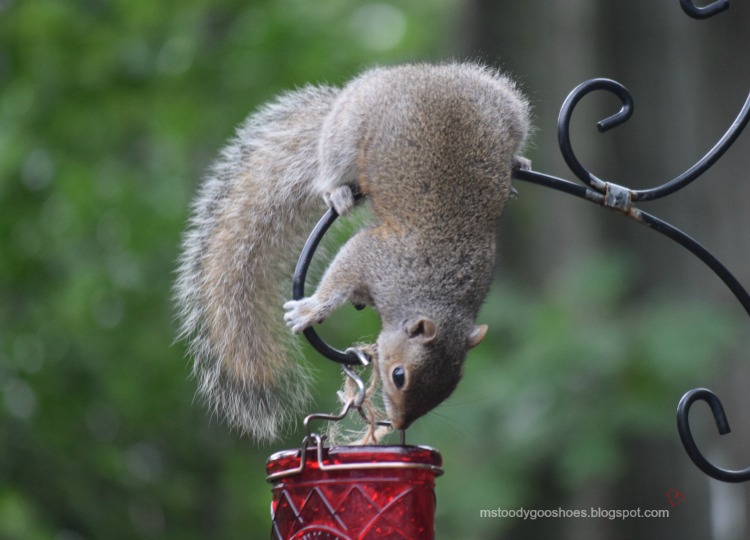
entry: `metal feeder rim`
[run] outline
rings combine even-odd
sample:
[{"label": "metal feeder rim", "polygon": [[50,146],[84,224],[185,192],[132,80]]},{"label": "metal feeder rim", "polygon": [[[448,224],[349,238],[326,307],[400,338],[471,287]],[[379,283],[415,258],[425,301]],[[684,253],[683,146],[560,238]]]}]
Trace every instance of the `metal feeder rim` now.
[{"label": "metal feeder rim", "polygon": [[402,451],[406,449],[423,450],[439,454],[437,450],[431,447],[423,445],[410,446],[394,445],[389,446],[375,445],[349,446],[340,446],[322,447],[322,438],[317,438],[317,445],[304,445],[300,448],[279,451],[273,454],[268,458],[267,463],[286,457],[295,457],[299,455],[300,462],[299,466],[268,475],[266,479],[269,482],[301,474],[306,469],[308,449],[317,450],[317,460],[318,470],[325,472],[336,471],[391,469],[419,469],[432,471],[436,477],[443,475],[445,471],[439,466],[423,463],[415,463],[394,461],[380,462],[368,462],[327,465],[322,462],[322,450],[337,451],[344,449],[356,449],[365,452],[369,451],[392,452]]}]

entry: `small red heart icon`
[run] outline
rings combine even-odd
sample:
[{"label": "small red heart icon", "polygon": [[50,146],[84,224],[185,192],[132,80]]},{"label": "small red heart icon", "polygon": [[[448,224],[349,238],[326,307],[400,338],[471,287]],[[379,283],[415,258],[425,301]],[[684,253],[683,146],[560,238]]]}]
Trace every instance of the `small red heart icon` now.
[{"label": "small red heart icon", "polygon": [[686,497],[685,493],[681,492],[674,488],[671,488],[667,490],[666,496],[669,501],[672,508],[684,501]]}]

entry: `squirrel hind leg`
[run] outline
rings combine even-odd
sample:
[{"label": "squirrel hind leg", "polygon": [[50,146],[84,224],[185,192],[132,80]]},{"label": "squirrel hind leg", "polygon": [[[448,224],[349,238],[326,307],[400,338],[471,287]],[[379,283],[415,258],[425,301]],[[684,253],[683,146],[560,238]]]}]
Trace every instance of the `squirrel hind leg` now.
[{"label": "squirrel hind leg", "polygon": [[326,192],[323,197],[326,205],[333,208],[340,216],[342,216],[349,214],[356,204],[354,189],[349,184],[338,187],[329,192]]},{"label": "squirrel hind leg", "polygon": [[512,163],[512,170],[521,170],[526,171],[531,170],[532,166],[532,162],[528,159],[524,157],[518,156],[514,156]]}]

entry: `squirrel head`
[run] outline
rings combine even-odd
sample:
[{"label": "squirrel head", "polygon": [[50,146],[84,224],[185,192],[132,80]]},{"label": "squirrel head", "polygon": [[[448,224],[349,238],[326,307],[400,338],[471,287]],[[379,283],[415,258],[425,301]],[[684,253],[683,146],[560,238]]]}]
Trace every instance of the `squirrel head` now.
[{"label": "squirrel head", "polygon": [[474,326],[452,325],[447,322],[438,322],[426,316],[420,316],[403,321],[397,325],[383,329],[377,341],[378,365],[384,404],[389,418],[395,429],[406,429],[417,419],[431,410],[447,398],[455,389],[462,375],[464,362],[468,350],[479,344],[487,333],[487,325]]}]

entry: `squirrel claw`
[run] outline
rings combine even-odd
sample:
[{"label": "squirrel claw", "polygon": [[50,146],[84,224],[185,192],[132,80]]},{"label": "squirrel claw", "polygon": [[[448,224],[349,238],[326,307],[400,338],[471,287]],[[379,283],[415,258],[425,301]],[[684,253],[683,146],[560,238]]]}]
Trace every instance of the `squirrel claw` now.
[{"label": "squirrel claw", "polygon": [[332,191],[324,194],[324,200],[327,205],[333,208],[340,215],[346,215],[351,212],[351,211],[355,205],[355,198],[351,186],[347,185],[343,185],[338,187]]}]

